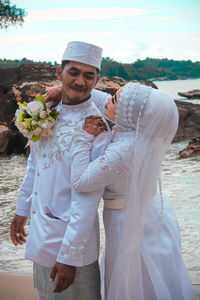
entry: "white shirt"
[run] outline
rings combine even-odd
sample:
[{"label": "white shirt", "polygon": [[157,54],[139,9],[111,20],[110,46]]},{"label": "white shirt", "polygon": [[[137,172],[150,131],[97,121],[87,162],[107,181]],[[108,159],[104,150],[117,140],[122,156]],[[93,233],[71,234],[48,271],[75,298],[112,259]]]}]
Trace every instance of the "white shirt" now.
[{"label": "white shirt", "polygon": [[[52,267],[55,261],[66,264],[76,266],[88,265],[98,259],[99,251],[99,235],[98,216],[97,211],[100,199],[103,193],[103,188],[96,187],[94,192],[79,193],[72,188],[71,181],[71,154],[73,146],[73,140],[76,134],[83,126],[86,117],[92,115],[102,115],[92,101],[97,97],[99,102],[105,105],[108,95],[99,91],[93,91],[90,99],[82,104],[76,105],[62,105],[62,107],[54,129],[54,136],[46,141],[42,140],[34,144],[32,148],[27,167],[27,173],[21,186],[17,203],[16,214],[23,216],[30,216],[30,225],[25,257],[41,265]],[[104,132],[97,137],[92,145],[91,159],[95,158],[101,154],[110,140],[109,133]]]}]

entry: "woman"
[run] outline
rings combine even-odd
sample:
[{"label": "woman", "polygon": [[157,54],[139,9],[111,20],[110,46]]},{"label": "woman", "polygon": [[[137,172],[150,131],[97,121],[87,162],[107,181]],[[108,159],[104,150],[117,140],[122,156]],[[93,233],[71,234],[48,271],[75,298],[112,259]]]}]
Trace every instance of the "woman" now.
[{"label": "woman", "polygon": [[71,172],[73,187],[80,192],[92,191],[100,187],[106,187],[104,195],[105,202],[104,219],[106,238],[105,261],[105,299],[112,300],[132,299],[137,300],[152,300],[156,299],[163,300],[190,300],[194,298],[192,286],[181,256],[181,244],[178,223],[168,198],[162,191],[161,184],[159,178],[161,164],[168,147],[176,132],[178,124],[178,115],[176,106],[172,98],[163,92],[137,83],[128,83],[116,93],[116,96],[108,100],[104,113],[106,117],[115,122],[113,142],[105,149],[105,153],[94,161],[90,162],[90,151],[95,134],[99,132],[99,127],[103,126],[100,120],[95,124],[94,118],[87,119],[83,129],[74,139],[74,150],[72,154],[72,167]]}]

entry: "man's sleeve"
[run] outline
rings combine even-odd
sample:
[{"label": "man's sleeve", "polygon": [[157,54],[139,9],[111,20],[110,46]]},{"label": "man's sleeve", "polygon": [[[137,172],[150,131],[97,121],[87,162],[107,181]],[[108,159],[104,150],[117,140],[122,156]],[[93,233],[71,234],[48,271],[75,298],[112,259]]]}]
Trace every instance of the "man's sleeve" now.
[{"label": "man's sleeve", "polygon": [[34,181],[35,173],[35,160],[34,153],[35,152],[31,151],[27,163],[27,168],[25,177],[19,191],[17,204],[16,207],[15,214],[26,217],[29,217],[30,215],[31,198],[32,194]]},{"label": "man's sleeve", "polygon": [[68,265],[77,266],[81,266],[85,265],[85,256],[89,254],[86,253],[86,249],[96,222],[98,208],[101,197],[103,193],[103,190],[97,190],[91,193],[79,193],[73,190],[71,195],[72,199],[71,209],[72,207],[72,212],[69,224],[68,224],[62,244],[56,261]]},{"label": "man's sleeve", "polygon": [[[70,221],[67,227],[65,234],[57,259],[58,262],[69,265],[78,266],[83,266],[85,263],[85,256],[88,255],[86,248],[88,249],[88,244],[91,237],[94,233],[95,228],[97,220],[98,208],[100,200],[104,191],[104,187],[100,189],[97,185],[93,192],[89,192],[79,193],[72,188],[71,193],[71,200],[72,198],[71,207],[72,211]],[[107,133],[102,133],[102,135],[96,138],[92,144],[91,149],[88,149],[88,154],[90,158],[90,150],[93,150],[92,159],[101,154],[105,147],[108,142]]]}]

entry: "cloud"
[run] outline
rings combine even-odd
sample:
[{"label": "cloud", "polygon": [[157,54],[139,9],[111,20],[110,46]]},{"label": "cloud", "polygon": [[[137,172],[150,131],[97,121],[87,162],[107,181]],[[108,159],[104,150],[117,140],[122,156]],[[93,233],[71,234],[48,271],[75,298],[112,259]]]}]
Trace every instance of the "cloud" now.
[{"label": "cloud", "polygon": [[103,56],[106,57],[108,56],[118,61],[125,63],[131,63],[138,59],[145,59],[146,57],[185,60],[200,61],[199,47],[200,33],[196,32],[188,33],[161,33],[154,33],[150,35],[148,33],[141,33],[133,30],[121,31],[114,31],[97,33],[91,32],[84,34],[84,38],[81,33],[77,34],[43,34],[39,35],[9,36],[0,37],[1,49],[1,56],[9,58],[21,58],[25,57],[30,58],[36,61],[55,61],[59,61],[65,48],[67,43],[72,40],[80,40],[98,45],[103,48]]},{"label": "cloud", "polygon": [[152,20],[166,21],[169,22],[173,21],[177,21],[177,17],[175,16],[172,17],[168,16],[154,16],[150,17],[145,17],[145,19]]},{"label": "cloud", "polygon": [[84,33],[84,38],[81,32],[76,34],[74,33],[58,34],[43,34],[23,35],[4,36],[0,36],[0,43],[8,44],[33,42],[46,41],[50,41],[52,44],[55,40],[74,39],[79,39],[83,41],[87,41],[89,38],[98,37],[102,37],[102,38],[106,36],[120,35],[126,32],[133,32],[131,31],[108,31],[104,32],[92,32]]},{"label": "cloud", "polygon": [[34,12],[26,17],[26,22],[38,22],[42,21],[65,20],[101,20],[120,19],[120,20],[126,17],[136,16],[141,15],[148,14],[153,12],[157,12],[154,10],[148,10],[136,8],[128,7],[129,8],[115,7],[111,7],[109,8],[64,8],[44,10],[39,10]]}]

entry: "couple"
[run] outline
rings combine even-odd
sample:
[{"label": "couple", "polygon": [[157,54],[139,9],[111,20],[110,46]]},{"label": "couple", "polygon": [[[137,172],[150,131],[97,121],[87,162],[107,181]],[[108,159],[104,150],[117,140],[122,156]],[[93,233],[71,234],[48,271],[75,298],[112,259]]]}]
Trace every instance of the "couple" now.
[{"label": "couple", "polygon": [[[47,140],[41,140],[33,145],[28,161],[27,172],[19,192],[16,210],[11,226],[11,240],[16,245],[25,243],[27,235],[23,227],[30,216],[30,226],[26,249],[26,257],[34,262],[34,284],[38,291],[41,300],[53,299],[94,300],[101,299],[100,290],[100,276],[98,263],[99,247],[99,230],[97,209],[102,195],[104,199],[104,220],[106,236],[105,258],[103,264],[102,284],[104,288],[104,299],[113,300],[146,300],[193,299],[192,287],[181,256],[181,244],[177,220],[167,197],[162,191],[159,176],[161,164],[167,149],[177,129],[178,117],[176,106],[172,99],[163,92],[135,83],[128,83],[112,97],[94,89],[99,78],[98,73],[100,68],[102,48],[81,42],[70,42],[63,56],[62,66],[57,68],[57,74],[62,83],[62,103],[59,117],[54,128],[54,136]],[[116,123],[112,133],[103,120],[101,111],[107,119]]]}]

